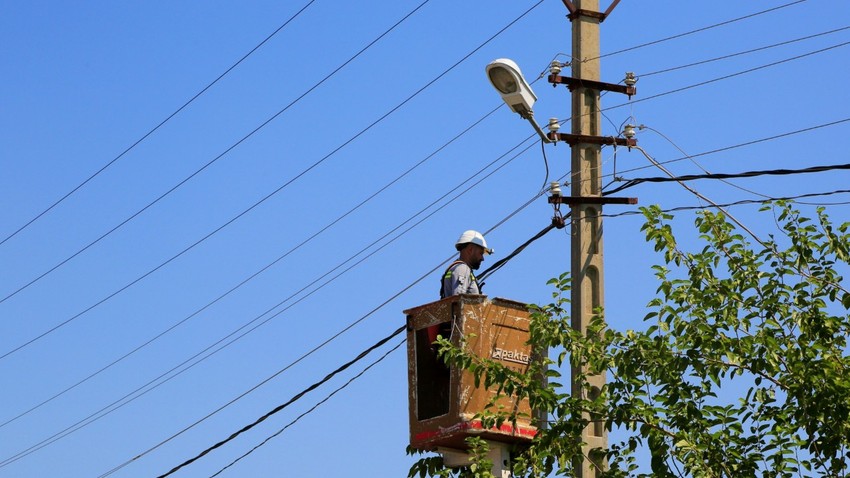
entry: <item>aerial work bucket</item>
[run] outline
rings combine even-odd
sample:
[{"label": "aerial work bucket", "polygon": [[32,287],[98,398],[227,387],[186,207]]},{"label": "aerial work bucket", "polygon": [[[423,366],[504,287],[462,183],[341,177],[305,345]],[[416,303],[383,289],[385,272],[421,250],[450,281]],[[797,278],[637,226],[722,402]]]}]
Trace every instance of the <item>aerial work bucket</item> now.
[{"label": "aerial work bucket", "polygon": [[415,449],[428,451],[443,447],[457,449],[466,449],[464,439],[468,436],[478,436],[488,440],[506,443],[530,441],[536,433],[527,399],[518,402],[512,397],[501,397],[490,410],[510,412],[517,411],[519,415],[516,423],[506,422],[499,428],[485,429],[475,415],[484,411],[496,391],[476,387],[472,374],[456,367],[448,367],[436,353],[437,348],[433,343],[437,335],[450,339],[453,345],[462,346],[479,357],[495,360],[514,370],[526,373],[533,354],[528,342],[529,313],[526,304],[499,298],[490,299],[482,295],[458,295],[406,310],[408,328],[407,332],[410,445]]}]

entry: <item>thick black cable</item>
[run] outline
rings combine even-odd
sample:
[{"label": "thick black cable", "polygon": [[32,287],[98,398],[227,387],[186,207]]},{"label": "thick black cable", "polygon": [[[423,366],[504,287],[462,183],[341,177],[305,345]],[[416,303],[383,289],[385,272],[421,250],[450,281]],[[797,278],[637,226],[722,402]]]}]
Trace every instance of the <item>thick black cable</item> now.
[{"label": "thick black cable", "polygon": [[[659,162],[659,164],[668,164],[681,161],[689,160],[693,158],[710,155],[735,149],[791,136],[845,123],[850,122],[850,118],[846,118],[839,120],[830,122],[801,129],[766,137],[716,149]],[[633,172],[654,167],[647,165],[623,170],[622,173],[626,173]]]},{"label": "thick black cable", "polygon": [[163,120],[102,167],[74,188],[15,231],[0,241],[0,246],[22,231],[69,197],[116,162],[163,126],[202,95],[277,34],[311,5],[316,1],[311,0],[247,53],[182,105]]},{"label": "thick black cable", "polygon": [[[249,392],[291,367],[316,351],[320,349],[376,312],[381,309],[420,282],[425,279],[432,276],[436,271],[452,260],[452,257],[448,257],[439,264],[419,277],[410,284],[376,307],[323,342],[271,377],[260,384],[252,388]],[[135,460],[154,450],[210,417],[236,401],[248,393],[246,392],[229,402],[223,406],[151,448],[128,461],[118,467],[119,468],[123,467]],[[488,230],[487,233],[492,232],[511,218],[527,207],[541,195],[538,193],[503,219]],[[453,198],[450,203],[462,196],[468,189]],[[340,274],[324,283],[320,288],[337,278]],[[397,239],[410,230],[408,230],[394,238],[393,241]],[[519,153],[520,154],[529,149],[533,144],[532,144]],[[525,142],[534,137],[534,134],[524,141]],[[245,334],[233,340],[235,341],[245,335]],[[280,311],[274,315],[278,315],[284,311]],[[306,296],[297,300],[302,301]],[[308,296],[316,291],[314,289]],[[259,325],[251,329],[252,330],[256,329]],[[101,478],[108,475],[101,475]]]},{"label": "thick black cable", "polygon": [[[772,197],[768,199],[752,199],[742,200],[715,205],[685,206],[674,207],[661,210],[661,212],[667,213],[696,210],[703,210],[711,208],[720,208],[744,205],[751,205],[755,204],[762,205],[774,201],[794,201],[798,199],[803,199],[815,197],[828,196],[840,194],[850,194],[850,189],[843,189],[833,191],[776,197]],[[603,217],[610,218],[638,215],[643,215],[642,211],[626,211],[621,213],[609,214],[602,214]],[[829,203],[832,205],[845,205],[850,204],[850,200],[836,203]]]},{"label": "thick black cable", "polygon": [[558,228],[557,224],[554,221],[547,226],[513,251],[513,252],[496,262],[481,273],[478,278],[481,287],[483,287],[485,279],[491,274],[497,271],[509,261],[520,253],[532,243],[544,236],[553,229]]},{"label": "thick black cable", "polygon": [[[200,453],[200,454],[193,458],[176,467],[166,474],[157,478],[163,478],[171,474],[181,468],[195,461],[206,454],[215,449],[221,446],[234,438],[245,431],[246,431],[268,417],[269,416],[277,411],[281,407],[277,407],[279,408],[272,411],[268,413],[256,421],[252,424],[247,426],[231,435],[228,439],[222,441]],[[529,244],[546,233],[546,232],[555,226],[551,226],[545,229],[539,233],[531,240],[527,242],[511,255],[511,258],[515,256],[525,248]],[[451,259],[448,259],[441,264],[437,266],[430,271],[408,287],[408,288],[412,287],[416,283],[422,280],[426,277],[430,276],[433,272],[439,268],[444,264]],[[532,198],[532,201],[527,202],[517,210],[513,212],[506,217],[510,218],[526,207],[535,199],[541,195],[539,193]],[[393,336],[399,333],[407,327],[403,326],[393,334]],[[504,220],[496,225],[496,226],[488,230],[488,233],[492,231],[496,227],[504,222]],[[383,339],[384,342],[392,338],[391,336]],[[284,431],[282,430],[276,434],[271,437],[273,437]],[[265,441],[261,444],[254,448],[255,449],[265,443]],[[393,299],[402,293],[403,291],[393,297]],[[388,301],[383,304],[379,307],[381,307],[390,301]],[[312,387],[307,390],[308,391],[316,387]],[[355,359],[355,361],[358,360],[363,357],[359,357],[358,359]],[[307,392],[305,390],[302,394]],[[239,458],[241,458],[247,455],[247,454]],[[373,348],[377,348],[374,345]],[[361,356],[363,355],[365,354],[361,354]]]},{"label": "thick black cable", "polygon": [[[260,315],[178,365],[130,393],[83,419],[48,438],[0,462],[0,468],[7,465],[39,450],[111,413],[137,399],[192,368],[255,330],[312,295],[375,254],[465,194],[471,191],[473,187],[511,162],[534,145],[534,142],[489,173],[476,184],[462,191],[449,201],[430,213],[424,218],[366,256],[287,306],[181,370],[148,388],[146,388],[184,365],[232,337],[319,281],[328,275],[323,275],[310,284]],[[371,315],[424,278],[424,276],[323,343],[289,365],[291,367],[327,344]],[[152,450],[181,434],[225,407],[221,408],[156,446]],[[523,208],[528,206],[529,202],[490,229],[496,228]],[[469,179],[433,203],[438,202],[470,180]],[[476,175],[507,155],[507,152],[485,167]],[[534,136],[530,137],[512,149],[516,149]],[[351,260],[353,257],[333,269],[332,272]],[[224,406],[226,407],[245,395],[244,394]],[[441,266],[437,266],[429,275]],[[398,226],[394,231],[402,226]]]},{"label": "thick black cable", "polygon": [[218,448],[277,413],[328,381],[339,373],[345,370],[366,356],[372,351],[381,346],[406,329],[406,325],[402,325],[392,333],[379,341],[359,354],[353,359],[346,363],[327,375],[325,377],[294,396],[286,402],[276,407],[246,426],[233,433],[227,438],[220,441],[204,450],[194,457],[176,466],[166,473],[158,476],[157,478],[164,478],[172,474],[182,468],[194,462],[212,451]]},{"label": "thick black cable", "polygon": [[[266,120],[221,153],[136,212],[111,229],[70,256],[22,286],[0,299],[0,303],[4,302],[27,288],[76,257],[140,215],[212,165],[258,132],[354,60],[430,1],[425,0],[408,14],[317,83],[300,96]],[[366,128],[332,152],[310,166],[292,178],[283,185],[254,204],[191,246],[170,259],[169,262],[191,249],[258,206],[316,167],[367,130],[374,126],[377,122]]]},{"label": "thick black cable", "polygon": [[398,344],[367,366],[359,373],[351,378],[344,384],[333,391],[322,400],[318,402],[312,407],[299,415],[278,431],[270,436],[230,463],[209,477],[212,478],[221,474],[221,473],[252,453],[272,439],[278,436],[291,426],[298,422],[300,419],[316,410],[318,407],[326,402],[336,394],[348,386],[364,374],[370,369],[382,361],[407,341],[404,339],[398,343]]},{"label": "thick black cable", "polygon": [[[773,139],[790,134],[792,134],[803,131],[807,131],[816,128],[820,127],[827,126],[841,122],[840,120],[839,122],[831,123],[832,124],[822,125],[817,127],[809,128],[805,130],[801,130],[793,133],[787,133],[783,135],[773,137],[768,139]],[[728,147],[730,148],[724,148],[720,150],[722,150],[729,149],[733,147]],[[762,139],[763,140],[754,141],[756,142],[763,141],[767,139]],[[735,147],[739,147],[743,145],[735,145],[737,146],[732,146]],[[709,153],[700,153],[703,155]],[[721,151],[719,150],[715,150],[714,152]],[[753,142],[749,143],[746,144],[752,144]],[[671,161],[666,161],[669,162],[673,162]],[[638,169],[642,169],[640,168],[635,168]]]},{"label": "thick black cable", "polygon": [[671,177],[657,177],[637,178],[629,180],[623,185],[613,190],[612,193],[643,183],[683,182],[704,179],[721,179],[746,178],[769,175],[774,176],[805,174],[817,173],[829,171],[842,170],[850,170],[850,164],[825,165],[797,169],[784,169],[762,170],[749,171],[740,173],[715,173],[695,175],[686,175]]}]

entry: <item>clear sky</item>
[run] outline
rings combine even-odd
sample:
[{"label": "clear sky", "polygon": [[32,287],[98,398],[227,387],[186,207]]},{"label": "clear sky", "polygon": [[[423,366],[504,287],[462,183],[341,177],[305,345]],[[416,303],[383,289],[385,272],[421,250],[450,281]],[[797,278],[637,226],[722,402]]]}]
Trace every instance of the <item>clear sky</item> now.
[{"label": "clear sky", "polygon": [[[284,2],[4,2],[0,14],[0,63],[3,68],[0,143],[0,477],[103,476],[129,477],[161,475],[285,402],[402,325],[404,309],[437,299],[439,266],[453,255],[453,243],[464,229],[484,230],[495,253],[483,266],[501,258],[548,225],[554,211],[543,196],[520,210],[549,181],[569,174],[569,146],[545,146],[545,159],[529,125],[504,107],[484,75],[485,64],[498,57],[513,58],[533,82],[554,58],[569,62],[570,26],[561,0],[474,2],[434,0],[355,2],[307,0]],[[716,2],[623,0],[602,26],[602,80],[617,84],[629,70],[641,77],[633,99],[605,94],[604,135],[615,135],[623,123],[643,124],[638,144],[675,174],[728,173],[849,163],[844,139],[850,130],[850,3],[842,0]],[[282,411],[172,476],[211,476],[281,429],[285,430],[219,476],[404,476],[413,459],[405,455],[408,427],[404,345],[294,424],[290,424],[400,342],[401,335]],[[613,328],[638,328],[655,290],[650,265],[661,262],[640,234],[641,216],[625,215],[605,219],[606,315]],[[556,230],[535,243],[487,280],[484,293],[526,302],[544,302],[551,296],[546,281],[569,268],[569,233]],[[690,183],[716,203],[846,190],[848,173],[840,172]],[[637,151],[603,150],[605,181],[665,176]],[[706,204],[673,182],[635,186],[618,195],[669,208]],[[535,83],[537,121],[569,116],[569,92],[541,80]],[[773,218],[749,204],[729,210],[760,235],[775,232]],[[676,216],[686,246],[692,239],[693,211]],[[809,203],[847,202],[846,193],[806,199]],[[846,205],[829,207],[837,222],[848,218]],[[606,214],[635,212],[635,206],[609,206]],[[349,329],[310,355],[301,357],[351,325]],[[284,369],[252,392],[233,400]]]}]

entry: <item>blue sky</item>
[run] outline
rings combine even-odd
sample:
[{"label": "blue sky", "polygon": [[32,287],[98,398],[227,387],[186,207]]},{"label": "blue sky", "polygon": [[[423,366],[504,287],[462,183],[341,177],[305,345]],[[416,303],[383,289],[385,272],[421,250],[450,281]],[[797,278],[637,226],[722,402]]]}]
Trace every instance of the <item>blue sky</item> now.
[{"label": "blue sky", "polygon": [[[0,17],[0,59],[4,67],[0,138],[0,301],[0,476],[101,476],[212,413],[357,321],[353,327],[262,386],[109,476],[158,476],[286,401],[403,324],[402,310],[437,299],[437,267],[453,254],[453,242],[464,229],[488,230],[512,216],[487,236],[498,260],[548,225],[553,210],[542,197],[519,211],[549,181],[569,173],[568,145],[546,146],[546,162],[528,124],[505,108],[485,77],[484,66],[497,57],[513,58],[533,82],[554,57],[568,62],[570,27],[562,1],[429,2],[316,2],[5,2]],[[623,0],[602,26],[602,80],[616,83],[630,70],[639,76],[637,97],[604,96],[604,135],[614,135],[622,123],[644,124],[638,143],[659,162],[700,155],[666,164],[677,175],[809,167],[847,163],[849,44],[850,3],[828,0],[709,3]],[[407,441],[406,360],[403,347],[220,476],[404,475],[412,460],[404,454]],[[661,262],[640,234],[641,217],[626,215],[605,220],[606,315],[614,328],[638,327],[655,290],[650,265]],[[556,230],[538,241],[487,280],[485,294],[541,303],[551,296],[546,281],[569,268],[569,234]],[[291,422],[396,344],[395,339],[314,392],[173,476],[210,476]],[[690,183],[717,203],[846,189],[846,172]],[[638,152],[603,150],[605,180],[664,176]],[[676,183],[634,186],[622,194],[665,208],[704,205]],[[569,116],[569,90],[535,82],[537,121]],[[744,205],[730,210],[759,235],[777,232],[772,217]],[[307,5],[304,11],[150,135],[145,136]],[[692,212],[682,212],[676,221],[686,245],[693,241]],[[260,323],[259,327],[172,379],[173,374]],[[786,44],[673,71],[652,73],[782,43]],[[664,39],[782,6],[773,11],[657,43]],[[808,199],[809,203],[843,202],[846,194]],[[836,221],[847,219],[846,205],[829,206]],[[610,206],[606,214],[635,211],[633,206]]]}]

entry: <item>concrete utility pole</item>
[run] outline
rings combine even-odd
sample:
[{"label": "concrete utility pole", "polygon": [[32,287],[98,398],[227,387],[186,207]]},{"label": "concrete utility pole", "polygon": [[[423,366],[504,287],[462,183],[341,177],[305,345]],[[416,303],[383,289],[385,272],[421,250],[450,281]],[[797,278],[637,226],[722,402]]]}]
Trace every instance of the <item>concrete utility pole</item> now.
[{"label": "concrete utility pole", "polygon": [[[569,204],[571,209],[572,233],[571,256],[571,311],[572,327],[584,335],[595,312],[603,308],[604,278],[602,204],[637,204],[637,198],[602,198],[601,145],[633,147],[636,143],[631,125],[627,125],[621,137],[601,137],[600,90],[636,95],[634,74],[627,73],[623,85],[600,82],[600,24],[621,0],[613,0],[604,13],[599,13],[599,0],[561,0],[569,11],[568,17],[572,23],[572,77],[560,76],[561,64],[553,61],[548,81],[554,85],[565,84],[571,91],[571,134],[557,133],[558,119],[550,120],[550,132],[546,135],[534,119],[532,108],[536,98],[514,62],[505,58],[492,61],[486,69],[491,82],[511,109],[531,123],[544,143],[567,142],[571,149],[571,195],[565,198],[553,190],[549,200],[550,204]],[[607,466],[603,453],[596,450],[607,450],[608,442],[604,416],[586,416],[589,425],[582,431],[583,457],[576,465],[576,478],[596,478]],[[572,368],[571,394],[575,397],[594,399],[600,395],[606,381],[605,374],[586,376],[589,387],[585,387],[585,381],[576,378],[580,375],[585,376],[587,369]]]},{"label": "concrete utility pole", "polygon": [[[604,303],[603,233],[601,203],[591,204],[579,200],[571,205],[572,227],[571,266],[572,281],[571,300],[571,318],[573,328],[584,334],[595,310],[602,308]],[[572,75],[573,79],[598,81],[600,77],[600,17],[591,14],[599,12],[599,0],[574,0],[575,10],[570,13],[572,24]],[[601,145],[578,142],[571,144],[571,195],[575,198],[601,197]],[[571,134],[576,135],[600,137],[600,92],[595,89],[579,86],[572,89],[571,98]],[[575,477],[580,478],[594,478],[606,466],[602,456],[595,456],[590,451],[597,448],[608,448],[607,432],[602,422],[597,420],[590,423],[582,432],[585,458]],[[597,375],[589,378],[591,389],[589,399],[599,394],[606,381],[605,375]],[[589,392],[573,377],[572,384],[572,396],[581,396]],[[583,370],[573,370],[574,377]],[[602,418],[587,416],[590,420]]]}]

